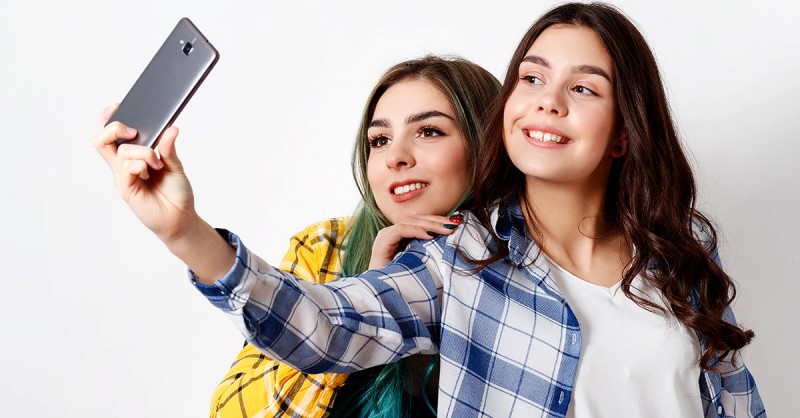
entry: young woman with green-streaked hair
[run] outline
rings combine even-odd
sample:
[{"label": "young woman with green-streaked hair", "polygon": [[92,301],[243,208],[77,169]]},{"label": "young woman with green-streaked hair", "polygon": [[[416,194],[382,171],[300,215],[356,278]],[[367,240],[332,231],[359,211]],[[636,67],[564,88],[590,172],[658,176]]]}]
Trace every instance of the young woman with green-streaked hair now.
[{"label": "young woman with green-streaked hair", "polygon": [[[310,226],[294,236],[280,268],[307,280],[323,283],[386,265],[410,238],[430,239],[432,234],[449,235],[461,220],[458,215],[449,216],[454,210],[468,208],[482,122],[500,88],[499,82],[483,68],[464,59],[428,56],[396,64],[384,74],[369,95],[354,147],[352,164],[354,176],[362,198],[353,216],[347,219],[328,219]],[[349,374],[305,374],[265,356],[248,343],[212,396],[211,416],[222,418],[288,416],[321,417],[414,417],[430,415],[435,402],[437,379],[433,372],[434,357],[415,355],[394,363]],[[122,127],[111,124],[96,137],[95,144],[122,184],[139,183],[169,188],[171,178],[188,185],[174,153],[175,130],[164,135],[159,146],[166,169],[157,168],[150,149],[126,145],[113,149],[113,139],[126,137]],[[146,173],[148,167],[166,174],[153,182]],[[148,226],[146,210],[138,210],[131,206]],[[164,190],[164,196],[179,195],[176,189]],[[130,205],[131,196],[122,193]]]}]

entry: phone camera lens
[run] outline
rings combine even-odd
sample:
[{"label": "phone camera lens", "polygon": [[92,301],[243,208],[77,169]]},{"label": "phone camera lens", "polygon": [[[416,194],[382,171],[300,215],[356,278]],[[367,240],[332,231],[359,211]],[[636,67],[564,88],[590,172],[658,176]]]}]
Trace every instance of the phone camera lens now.
[{"label": "phone camera lens", "polygon": [[193,50],[193,46],[191,42],[188,42],[184,43],[182,50],[185,55],[187,55]]}]

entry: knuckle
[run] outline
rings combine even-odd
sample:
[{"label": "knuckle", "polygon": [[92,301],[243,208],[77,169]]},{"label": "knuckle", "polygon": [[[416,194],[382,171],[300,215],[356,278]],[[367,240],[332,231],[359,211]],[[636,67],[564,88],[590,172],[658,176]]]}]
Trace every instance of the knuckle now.
[{"label": "knuckle", "polygon": [[122,159],[129,158],[131,151],[130,145],[126,144],[121,144],[117,149],[117,154],[118,158]]}]

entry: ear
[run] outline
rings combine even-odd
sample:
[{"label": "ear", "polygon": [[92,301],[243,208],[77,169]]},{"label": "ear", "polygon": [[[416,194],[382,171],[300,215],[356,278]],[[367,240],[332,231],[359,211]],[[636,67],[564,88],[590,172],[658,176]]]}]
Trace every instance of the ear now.
[{"label": "ear", "polygon": [[614,158],[619,158],[623,156],[627,153],[627,143],[628,145],[627,135],[623,133],[612,147],[612,150],[610,155]]}]

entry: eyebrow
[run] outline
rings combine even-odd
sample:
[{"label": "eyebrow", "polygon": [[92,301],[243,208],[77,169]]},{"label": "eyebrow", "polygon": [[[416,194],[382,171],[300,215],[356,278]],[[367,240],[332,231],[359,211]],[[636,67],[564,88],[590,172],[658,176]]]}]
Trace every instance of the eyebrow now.
[{"label": "eyebrow", "polygon": [[[419,122],[428,119],[436,117],[444,117],[451,120],[454,120],[454,118],[442,112],[434,110],[409,115],[405,120],[405,124],[410,124]],[[390,126],[390,122],[386,119],[377,119],[369,122],[368,128],[375,127],[381,127],[385,128]]]},{"label": "eyebrow", "polygon": [[[578,65],[570,67],[573,74],[592,74],[602,76],[610,82],[612,81],[608,73],[598,66],[588,65]],[[534,55],[528,55],[523,58],[522,62],[528,62],[540,65],[550,69],[551,67],[549,61],[542,57]]]}]

